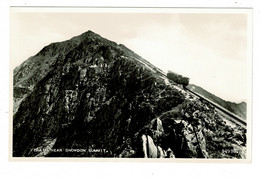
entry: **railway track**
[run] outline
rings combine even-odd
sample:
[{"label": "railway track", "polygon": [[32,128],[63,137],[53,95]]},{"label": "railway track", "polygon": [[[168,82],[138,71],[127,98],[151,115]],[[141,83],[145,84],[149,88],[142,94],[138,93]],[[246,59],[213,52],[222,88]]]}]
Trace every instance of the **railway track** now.
[{"label": "railway track", "polygon": [[[226,109],[219,105],[207,98],[191,90],[184,87],[182,89],[206,101],[210,104],[226,119],[246,129],[247,124],[246,120],[245,120],[233,113],[232,113]],[[172,83],[176,85],[178,84],[172,80],[168,77],[167,76],[167,74],[158,68],[152,67],[144,62],[142,62],[142,63],[151,69],[155,72],[156,72],[161,75],[161,76],[166,78]],[[141,62],[140,60],[139,61]],[[154,68],[156,69],[153,69]]]},{"label": "railway track", "polygon": [[213,106],[214,106],[217,111],[228,120],[232,121],[234,123],[243,127],[244,128],[246,128],[247,124],[247,122],[238,116],[232,113],[219,105],[212,101],[197,93],[192,91],[189,89],[185,88],[184,90],[185,90],[194,95],[206,101],[212,105]]}]

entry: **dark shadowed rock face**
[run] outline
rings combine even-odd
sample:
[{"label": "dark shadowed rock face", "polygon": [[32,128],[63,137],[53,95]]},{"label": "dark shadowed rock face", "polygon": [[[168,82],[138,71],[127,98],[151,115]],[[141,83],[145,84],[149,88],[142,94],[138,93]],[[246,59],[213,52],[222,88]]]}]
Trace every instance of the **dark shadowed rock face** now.
[{"label": "dark shadowed rock face", "polygon": [[45,47],[37,54],[26,61],[14,70],[14,105],[13,128],[13,156],[18,157],[24,156],[29,157],[35,156],[64,157],[143,157],[141,136],[148,132],[155,145],[160,147],[162,152],[170,148],[177,158],[181,157],[214,158],[245,158],[245,146],[246,142],[245,129],[235,125],[230,125],[209,105],[203,103],[176,85],[171,84],[167,79],[158,69],[124,46],[107,40],[89,30],[88,32],[64,42],[54,43]]}]

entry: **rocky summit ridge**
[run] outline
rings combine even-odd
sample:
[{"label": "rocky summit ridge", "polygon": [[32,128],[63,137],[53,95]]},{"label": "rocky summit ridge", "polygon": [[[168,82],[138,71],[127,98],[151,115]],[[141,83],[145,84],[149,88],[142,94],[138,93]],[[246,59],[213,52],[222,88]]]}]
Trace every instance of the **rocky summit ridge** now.
[{"label": "rocky summit ridge", "polygon": [[[38,53],[27,60],[14,70],[13,85],[13,99],[14,103],[13,110],[13,157],[165,157],[188,158],[246,158],[246,129],[229,121],[223,117],[210,105],[184,90],[182,86],[173,82],[159,69],[123,45],[110,41],[91,31],[88,31],[67,41],[53,43],[45,47]],[[166,155],[170,150],[173,156]]]}]

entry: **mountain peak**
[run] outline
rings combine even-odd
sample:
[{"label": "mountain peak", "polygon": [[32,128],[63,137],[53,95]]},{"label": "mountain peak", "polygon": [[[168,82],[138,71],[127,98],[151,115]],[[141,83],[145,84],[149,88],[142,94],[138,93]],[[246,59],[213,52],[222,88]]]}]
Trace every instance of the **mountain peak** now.
[{"label": "mountain peak", "polygon": [[[221,115],[217,116],[214,108],[204,103],[177,84],[168,79],[166,75],[148,61],[142,58],[126,47],[106,39],[91,31],[87,31],[66,41],[51,44],[45,47],[36,55],[32,57],[15,70],[14,77],[13,155],[19,157],[47,157],[169,157],[165,151],[170,149],[176,158],[244,158],[245,154],[243,149],[246,143],[245,132],[240,126],[228,127]],[[227,154],[223,151],[218,150],[223,148],[234,149],[239,153],[233,154]],[[152,148],[144,152],[147,146],[141,146],[147,143]]]},{"label": "mountain peak", "polygon": [[79,35],[72,38],[70,39],[78,38],[82,40],[84,40],[86,38],[91,38],[89,37],[96,38],[100,38],[102,37],[98,34],[90,30],[87,31]]}]

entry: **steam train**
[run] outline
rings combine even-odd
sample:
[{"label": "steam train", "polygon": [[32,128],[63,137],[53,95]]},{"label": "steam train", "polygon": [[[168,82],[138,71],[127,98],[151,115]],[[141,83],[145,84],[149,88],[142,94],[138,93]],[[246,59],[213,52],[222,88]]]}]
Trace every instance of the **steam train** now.
[{"label": "steam train", "polygon": [[191,80],[187,77],[185,77],[183,76],[178,74],[171,71],[168,71],[167,76],[167,78],[173,81],[178,84],[183,85],[183,87],[185,87],[189,84],[189,80]]}]

